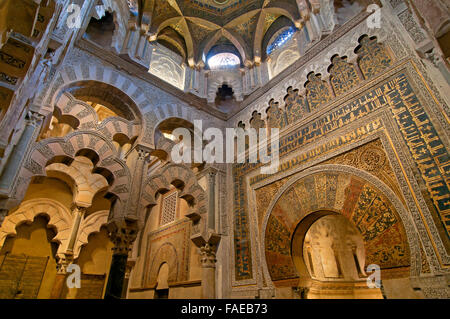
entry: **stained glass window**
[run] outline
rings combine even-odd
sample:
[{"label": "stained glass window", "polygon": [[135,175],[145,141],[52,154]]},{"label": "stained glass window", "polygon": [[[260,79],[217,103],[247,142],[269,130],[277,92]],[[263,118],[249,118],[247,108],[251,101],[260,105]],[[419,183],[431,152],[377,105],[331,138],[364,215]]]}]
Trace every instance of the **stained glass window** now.
[{"label": "stained glass window", "polygon": [[210,69],[214,70],[215,69],[224,69],[238,67],[236,66],[240,65],[240,61],[239,57],[232,53],[218,53],[208,59],[208,64]]},{"label": "stained glass window", "polygon": [[283,31],[268,45],[266,51],[268,56],[272,53],[272,52],[281,47],[292,38],[296,30],[293,26]]}]

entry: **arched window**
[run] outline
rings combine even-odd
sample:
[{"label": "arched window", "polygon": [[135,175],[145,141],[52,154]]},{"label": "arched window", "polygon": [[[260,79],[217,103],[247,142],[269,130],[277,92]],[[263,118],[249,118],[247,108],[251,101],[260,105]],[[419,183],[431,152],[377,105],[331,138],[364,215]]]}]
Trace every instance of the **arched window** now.
[{"label": "arched window", "polygon": [[127,0],[128,5],[130,10],[130,12],[133,16],[137,16],[138,14],[138,5],[137,0]]},{"label": "arched window", "polygon": [[225,53],[219,53],[213,56],[208,59],[208,64],[209,68],[213,70],[234,68],[240,65],[240,61],[239,57],[232,53],[227,52]]},{"label": "arched window", "polygon": [[296,30],[294,27],[288,27],[290,28],[284,30],[275,37],[270,43],[267,47],[266,52],[269,56],[272,52],[281,47],[292,38]]}]

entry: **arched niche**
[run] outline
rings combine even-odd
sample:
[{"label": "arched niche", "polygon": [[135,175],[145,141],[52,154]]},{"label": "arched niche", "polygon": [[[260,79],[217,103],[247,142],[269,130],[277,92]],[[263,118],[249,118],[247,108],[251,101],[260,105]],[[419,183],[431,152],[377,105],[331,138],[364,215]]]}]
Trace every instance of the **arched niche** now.
[{"label": "arched niche", "polygon": [[157,285],[155,289],[157,290],[168,289],[169,287],[168,283],[169,275],[169,265],[165,262],[160,266],[157,278]]},{"label": "arched niche", "polygon": [[332,212],[322,211],[311,215],[316,215],[315,221],[306,229],[305,225],[299,225],[293,237],[294,239],[292,246],[301,245],[303,256],[303,260],[307,268],[310,277],[316,280],[327,281],[358,281],[365,277],[364,264],[365,266],[365,250],[363,237],[355,225],[342,215]]},{"label": "arched niche", "polygon": [[262,41],[262,59],[265,60],[268,56],[267,52],[267,48],[282,32],[287,30],[290,28],[295,28],[295,26],[290,19],[284,16],[281,16],[275,20],[268,29],[265,34]]},{"label": "arched niche", "polygon": [[175,143],[179,143],[179,136],[173,135],[173,131],[178,128],[182,128],[186,129],[190,132],[191,138],[191,145],[194,145],[194,125],[189,121],[182,118],[176,117],[170,117],[160,122],[157,126],[155,130],[155,134],[154,139],[156,145],[155,150],[151,155],[156,157],[162,160],[170,160],[170,154]]},{"label": "arched niche", "polygon": [[134,101],[126,94],[119,89],[107,83],[93,80],[83,80],[71,83],[62,89],[60,94],[67,92],[71,94],[76,99],[92,105],[98,104],[105,108],[104,112],[110,111],[113,116],[121,117],[129,121],[133,121],[140,120],[140,112]]},{"label": "arched niche", "polygon": [[274,285],[284,280],[293,280],[297,283],[306,282],[312,279],[305,261],[303,245],[306,233],[311,226],[320,218],[332,214],[337,214],[345,218],[357,228],[363,239],[365,250],[365,264],[361,266],[362,270],[370,264],[376,264],[380,265],[382,273],[394,276],[401,274],[408,276],[416,271],[417,263],[417,239],[411,233],[411,222],[406,211],[396,196],[384,185],[369,175],[358,170],[347,169],[343,170],[339,169],[334,164],[316,168],[292,178],[279,192],[269,207],[263,223],[263,252],[265,265],[264,269]]}]

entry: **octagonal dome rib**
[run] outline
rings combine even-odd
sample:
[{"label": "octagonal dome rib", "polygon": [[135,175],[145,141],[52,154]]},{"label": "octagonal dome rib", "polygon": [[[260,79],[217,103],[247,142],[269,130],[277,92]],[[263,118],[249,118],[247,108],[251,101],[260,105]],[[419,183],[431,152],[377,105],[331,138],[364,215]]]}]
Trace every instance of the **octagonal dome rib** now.
[{"label": "octagonal dome rib", "polygon": [[299,6],[296,0],[141,0],[139,8],[139,21],[150,34],[152,39],[159,39],[161,33],[168,34],[168,28],[174,29],[185,41],[182,45],[178,39],[176,48],[185,47],[187,51],[182,54],[185,60],[198,65],[220,38],[226,37],[234,44],[245,60],[244,62],[252,64],[257,56],[259,61],[261,56],[264,34],[276,19],[283,16],[299,25],[301,20]]}]

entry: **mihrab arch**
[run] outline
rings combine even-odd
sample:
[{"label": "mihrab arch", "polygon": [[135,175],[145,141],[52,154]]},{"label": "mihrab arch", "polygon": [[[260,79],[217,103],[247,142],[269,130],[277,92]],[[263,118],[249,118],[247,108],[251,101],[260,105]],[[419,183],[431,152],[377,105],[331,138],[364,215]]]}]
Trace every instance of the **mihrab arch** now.
[{"label": "mihrab arch", "polygon": [[347,166],[337,165],[323,165],[311,169],[291,178],[280,190],[273,200],[266,213],[262,227],[262,239],[263,243],[261,251],[265,273],[274,282],[281,280],[297,278],[304,280],[310,278],[303,256],[303,241],[307,231],[311,225],[321,217],[331,213],[341,214],[356,226],[363,238],[366,252],[366,264],[378,264],[382,269],[401,269],[413,276],[418,274],[420,253],[418,240],[408,213],[394,193],[385,185],[375,177],[365,172]]}]

